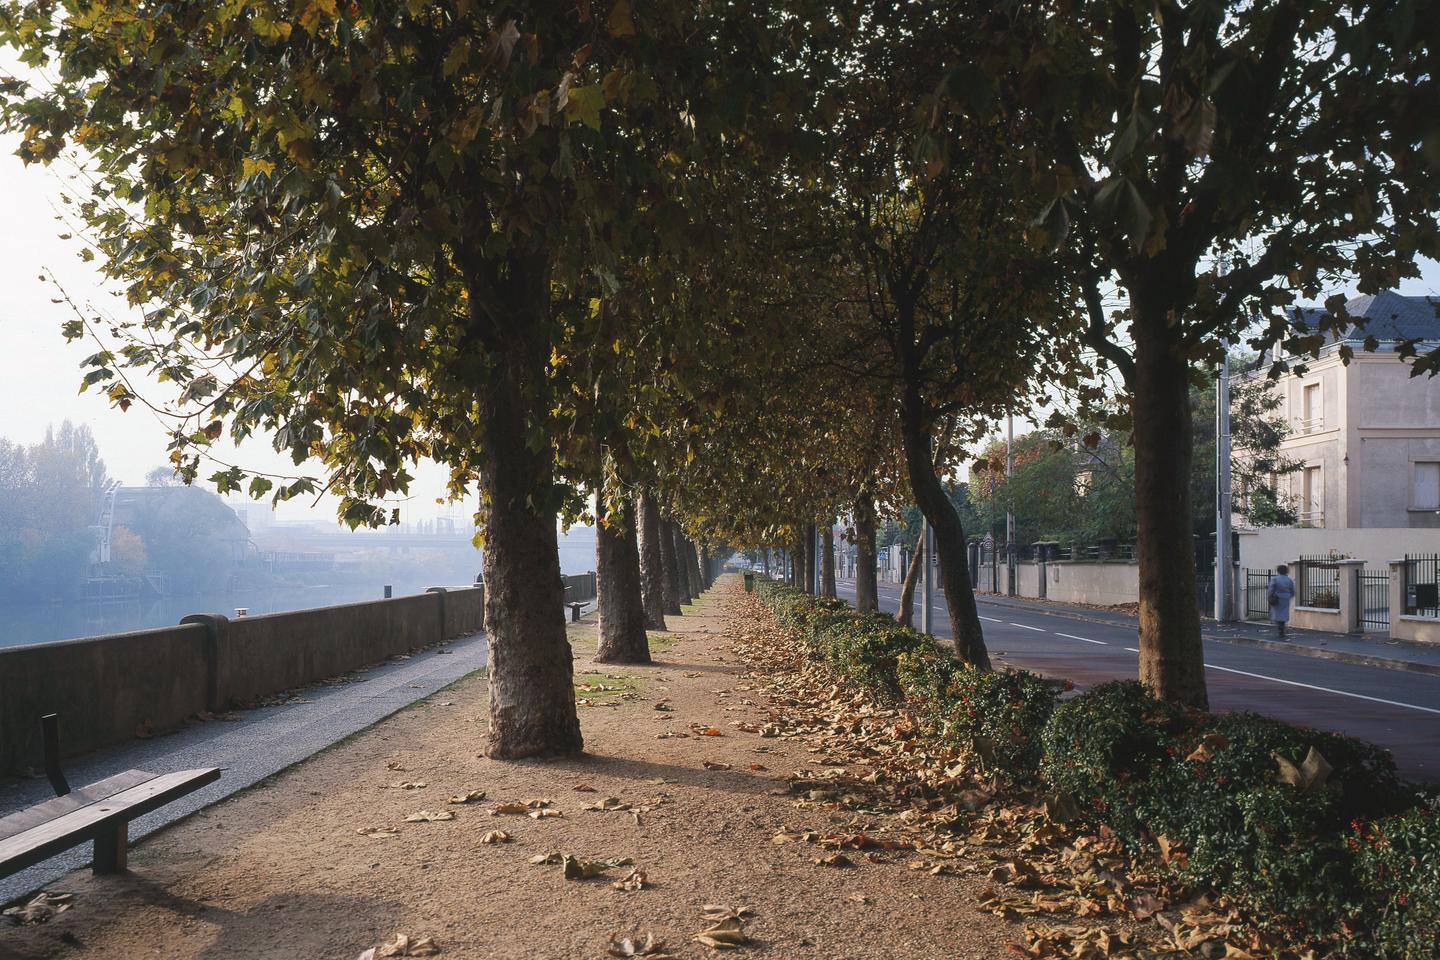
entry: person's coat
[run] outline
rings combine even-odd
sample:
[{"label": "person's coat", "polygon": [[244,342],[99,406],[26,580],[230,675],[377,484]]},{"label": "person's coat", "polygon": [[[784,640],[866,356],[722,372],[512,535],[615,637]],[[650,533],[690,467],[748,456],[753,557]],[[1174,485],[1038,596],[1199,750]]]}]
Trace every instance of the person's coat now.
[{"label": "person's coat", "polygon": [[1271,621],[1281,623],[1288,622],[1290,615],[1291,602],[1297,591],[1294,582],[1288,575],[1278,574],[1270,580],[1267,590],[1267,601],[1269,605]]}]

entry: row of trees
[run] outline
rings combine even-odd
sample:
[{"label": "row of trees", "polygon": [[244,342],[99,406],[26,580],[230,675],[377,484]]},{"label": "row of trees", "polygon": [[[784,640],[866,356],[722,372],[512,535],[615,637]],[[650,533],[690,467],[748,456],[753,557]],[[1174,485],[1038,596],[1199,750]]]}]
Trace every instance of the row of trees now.
[{"label": "row of trees", "polygon": [[545,4],[107,2],[78,9],[35,0],[0,11],[0,37],[55,82],[5,81],[5,116],[28,161],[49,162],[78,148],[96,186],[75,208],[107,274],[125,285],[137,319],[73,318],[67,332],[109,335],[85,377],[122,407],[138,402],[141,371],[180,384],[171,457],[193,480],[214,441],[266,433],[298,463],[318,459],[324,477],[273,477],[224,465],[211,480],[279,499],[330,490],[350,523],[385,523],[421,457],[450,467],[452,494],[480,492],[491,659],[489,754],[508,757],[581,747],[560,600],[554,516],[598,515],[607,619],[627,626],[606,643],[639,657],[644,622],[656,623],[656,564],[696,543],[793,546],[811,525],[846,516],[865,555],[881,520],[913,502],[932,527],[959,658],[989,665],[966,566],[966,532],[945,480],[991,420],[1041,394],[1067,393],[1083,412],[1111,403],[1105,426],[1132,446],[1141,573],[1141,678],[1161,697],[1205,703],[1191,542],[1192,380],[1232,341],[1318,348],[1286,325],[1283,308],[1352,276],[1369,291],[1413,273],[1416,255],[1436,255],[1440,127],[1433,111],[1436,55],[1427,0],[1282,0],[1269,4],[726,2],[599,0]]},{"label": "row of trees", "polygon": [[71,593],[87,573],[95,543],[94,530],[101,496],[108,475],[89,427],[65,421],[57,428],[48,428],[42,441],[26,446],[0,438],[0,598],[31,600],[52,599]]}]

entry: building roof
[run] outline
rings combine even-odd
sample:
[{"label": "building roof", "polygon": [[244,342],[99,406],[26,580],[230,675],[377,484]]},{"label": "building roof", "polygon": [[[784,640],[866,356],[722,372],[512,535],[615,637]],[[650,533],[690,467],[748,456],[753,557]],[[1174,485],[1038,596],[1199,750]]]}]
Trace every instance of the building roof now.
[{"label": "building roof", "polygon": [[[1358,343],[1371,336],[1381,341],[1440,341],[1440,297],[1401,295],[1388,290],[1372,295],[1357,296],[1345,303],[1345,311],[1354,321],[1346,324],[1342,334],[1329,333],[1332,342],[1344,341]],[[1329,312],[1323,308],[1302,307],[1291,310],[1291,318],[1299,332],[1316,331]]]}]

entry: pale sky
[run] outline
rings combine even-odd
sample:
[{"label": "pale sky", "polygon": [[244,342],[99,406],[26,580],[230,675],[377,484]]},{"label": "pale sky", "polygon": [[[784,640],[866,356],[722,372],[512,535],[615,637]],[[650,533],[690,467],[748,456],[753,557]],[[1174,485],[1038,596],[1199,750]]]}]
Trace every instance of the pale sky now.
[{"label": "pale sky", "polygon": [[[56,288],[37,279],[42,272],[52,271],[77,304],[93,303],[115,317],[130,309],[103,283],[95,262],[85,263],[79,257],[80,241],[60,239],[72,229],[57,218],[68,183],[64,166],[25,168],[14,154],[16,137],[0,137],[0,208],[4,214],[0,242],[0,436],[25,444],[40,439],[48,425],[68,418],[91,426],[110,473],[127,483],[140,484],[148,471],[167,462],[165,429],[139,403],[125,413],[112,409],[99,391],[78,394],[82,360],[98,349],[93,342],[65,343],[60,325],[71,316],[68,305],[52,303]],[[432,517],[446,511],[434,502],[444,491],[444,471],[431,463],[418,468],[410,502],[399,504],[404,520]],[[294,472],[288,460],[261,442],[250,442],[233,460],[252,469]],[[1421,278],[1400,285],[1403,294],[1440,294],[1440,266],[1427,261]],[[308,500],[284,505],[281,516],[296,520],[308,513]],[[334,505],[324,504],[311,519],[333,519]],[[1017,432],[1029,429],[1017,415]]]}]

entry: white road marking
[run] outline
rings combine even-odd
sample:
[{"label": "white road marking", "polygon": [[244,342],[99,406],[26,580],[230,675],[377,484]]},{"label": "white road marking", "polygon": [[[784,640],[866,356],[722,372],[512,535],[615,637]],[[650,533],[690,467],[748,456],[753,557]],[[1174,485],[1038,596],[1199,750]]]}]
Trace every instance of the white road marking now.
[{"label": "white road marking", "polygon": [[1089,643],[1099,645],[1108,645],[1106,641],[1101,641],[1058,632],[1056,635]]},{"label": "white road marking", "polygon": [[1138,648],[1130,647],[1125,647],[1124,649],[1130,652],[1134,652],[1138,654],[1140,652]]},{"label": "white road marking", "polygon": [[1008,622],[1012,625],[1037,632],[1048,632],[1041,628],[1013,622]]},{"label": "white road marking", "polygon": [[997,618],[993,618],[980,615],[979,618],[983,620],[991,622],[1000,623],[1005,622]]},{"label": "white road marking", "polygon": [[1240,670],[1206,663],[1207,668],[1296,687],[1323,692],[1439,715],[1440,709],[1421,706],[1335,689]]}]

